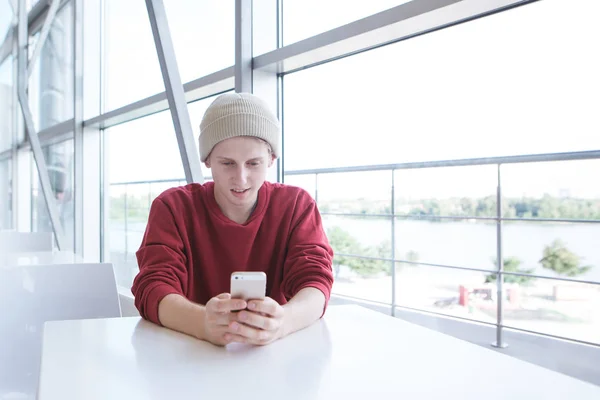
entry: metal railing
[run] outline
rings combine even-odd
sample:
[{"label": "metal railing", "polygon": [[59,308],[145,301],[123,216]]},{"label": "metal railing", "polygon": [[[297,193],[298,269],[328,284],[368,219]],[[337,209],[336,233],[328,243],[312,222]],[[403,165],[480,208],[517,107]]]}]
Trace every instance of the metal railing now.
[{"label": "metal railing", "polygon": [[[547,162],[600,159],[600,151],[585,151],[579,152],[557,153],[481,158],[374,165],[363,165],[359,166],[286,171],[285,176],[314,176],[315,198],[319,203],[319,176],[330,174],[357,172],[391,171],[390,214],[371,214],[336,212],[321,212],[322,215],[333,215],[350,217],[373,218],[385,218],[391,221],[391,232],[390,236],[392,254],[391,258],[370,257],[353,254],[337,254],[341,256],[386,261],[390,262],[392,282],[391,314],[395,316],[396,308],[415,309],[396,304],[396,263],[400,263],[441,268],[447,268],[497,274],[496,285],[497,296],[496,339],[493,345],[497,347],[505,347],[503,340],[503,328],[525,332],[531,332],[542,335],[596,346],[600,344],[546,333],[533,331],[512,326],[505,325],[503,320],[504,302],[503,280],[506,275],[519,276],[594,285],[600,286],[600,282],[563,277],[553,277],[509,271],[504,271],[503,242],[503,222],[508,221],[531,222],[578,223],[599,224],[600,220],[588,219],[548,218],[512,218],[503,216],[502,173],[502,165]],[[395,176],[394,171],[401,170],[474,166],[497,165],[496,215],[492,217],[479,216],[417,215],[404,215],[396,213]],[[396,236],[396,219],[416,219],[479,220],[496,222],[496,257],[497,269],[495,270],[418,262],[396,258],[395,250],[397,245]],[[428,310],[417,309],[417,310],[432,313]],[[444,314],[455,318],[454,315]],[[477,320],[471,321],[482,322]]]},{"label": "metal railing", "polygon": [[[516,218],[503,216],[502,173],[502,164],[519,164],[543,162],[600,159],[600,151],[581,152],[559,153],[516,156],[409,163],[299,170],[286,171],[284,176],[314,176],[315,200],[319,203],[319,177],[328,174],[355,172],[391,171],[390,213],[370,213],[333,212],[322,211],[321,215],[386,219],[390,221],[391,257],[375,257],[355,254],[335,253],[339,256],[352,258],[376,260],[390,263],[391,285],[391,304],[358,297],[341,295],[345,297],[391,306],[391,314],[395,315],[397,309],[411,310],[496,326],[496,339],[492,346],[503,347],[507,346],[503,339],[503,329],[532,333],[594,346],[600,346],[600,344],[583,340],[508,325],[504,324],[504,294],[503,285],[505,276],[523,276],[534,278],[600,286],[600,282],[566,277],[555,277],[504,270],[503,241],[503,222],[511,221],[528,222],[546,222],[599,224],[600,219],[538,218]],[[497,165],[496,216],[405,215],[396,213],[395,170],[438,168],[482,165]],[[460,316],[397,304],[396,297],[397,282],[396,267],[397,263],[428,267],[478,272],[496,275],[496,322],[492,323]],[[467,220],[496,221],[496,269],[473,268],[461,266],[432,263],[396,258],[396,222],[400,220],[423,220],[431,219],[456,221]],[[149,194],[152,184],[185,184],[183,179],[167,179],[169,180],[145,181],[114,183],[110,186],[149,185]],[[125,228],[127,230],[127,200],[124,204]]]}]

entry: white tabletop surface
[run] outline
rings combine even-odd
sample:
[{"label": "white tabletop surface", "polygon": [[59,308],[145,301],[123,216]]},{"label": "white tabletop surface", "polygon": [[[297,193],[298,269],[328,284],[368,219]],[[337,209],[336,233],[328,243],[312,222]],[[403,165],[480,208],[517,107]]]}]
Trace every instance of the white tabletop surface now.
[{"label": "white tabletop surface", "polygon": [[261,399],[373,399],[545,399],[600,400],[600,387],[587,383],[408,322],[356,306],[331,306],[322,320],[310,327],[267,346],[257,347],[235,344],[220,348],[134,317],[96,320],[50,322],[45,326],[39,391],[39,400],[104,399]]},{"label": "white tabletop surface", "polygon": [[85,261],[81,256],[69,251],[45,251],[43,252],[28,252],[4,253],[0,254],[0,267],[10,267],[28,265],[39,265],[84,263]]}]

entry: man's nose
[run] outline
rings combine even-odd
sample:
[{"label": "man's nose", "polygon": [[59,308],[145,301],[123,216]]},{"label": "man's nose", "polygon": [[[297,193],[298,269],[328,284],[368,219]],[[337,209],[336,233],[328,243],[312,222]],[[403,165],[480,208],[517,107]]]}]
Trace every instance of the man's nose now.
[{"label": "man's nose", "polygon": [[237,183],[244,184],[247,182],[248,171],[246,167],[243,165],[238,167],[236,170],[235,178],[237,182]]}]

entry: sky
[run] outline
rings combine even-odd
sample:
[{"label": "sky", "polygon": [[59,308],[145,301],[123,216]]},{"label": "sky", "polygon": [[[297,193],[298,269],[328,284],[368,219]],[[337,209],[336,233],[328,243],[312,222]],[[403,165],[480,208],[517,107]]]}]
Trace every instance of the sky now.
[{"label": "sky", "polygon": [[[600,13],[600,2],[593,0],[547,0],[285,76],[284,80],[285,170],[380,164],[522,154],[600,149],[600,114],[598,110],[600,87],[600,60],[592,51],[600,34],[596,18]],[[106,111],[111,110],[165,90],[144,2],[106,0]],[[207,11],[205,1],[164,2],[183,83],[234,64],[234,1],[214,1]],[[108,129],[109,182],[181,178],[183,171],[169,111]],[[590,183],[599,181],[600,160],[503,166],[503,188],[506,196],[540,196],[546,193],[556,195],[565,190],[577,197],[600,197],[600,186]],[[402,3],[398,1],[285,0],[284,5],[284,43],[289,44]],[[396,171],[396,186],[404,193],[417,197],[484,196],[496,193],[496,167],[482,166]],[[375,199],[390,192],[390,171],[359,174],[341,174],[320,178],[320,196],[355,196],[357,191]],[[188,106],[195,138],[203,112],[213,99],[206,99]],[[314,184],[314,177],[287,177],[287,182],[311,188]],[[270,50],[256,43],[254,49]]]}]

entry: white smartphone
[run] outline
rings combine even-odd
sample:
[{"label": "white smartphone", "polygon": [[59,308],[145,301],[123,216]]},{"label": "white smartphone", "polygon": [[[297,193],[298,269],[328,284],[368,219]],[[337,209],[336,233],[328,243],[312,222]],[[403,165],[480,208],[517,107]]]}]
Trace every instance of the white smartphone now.
[{"label": "white smartphone", "polygon": [[231,298],[236,299],[242,299],[246,301],[251,300],[261,300],[265,298],[266,294],[266,274],[263,272],[232,272],[231,277],[230,290]]}]

